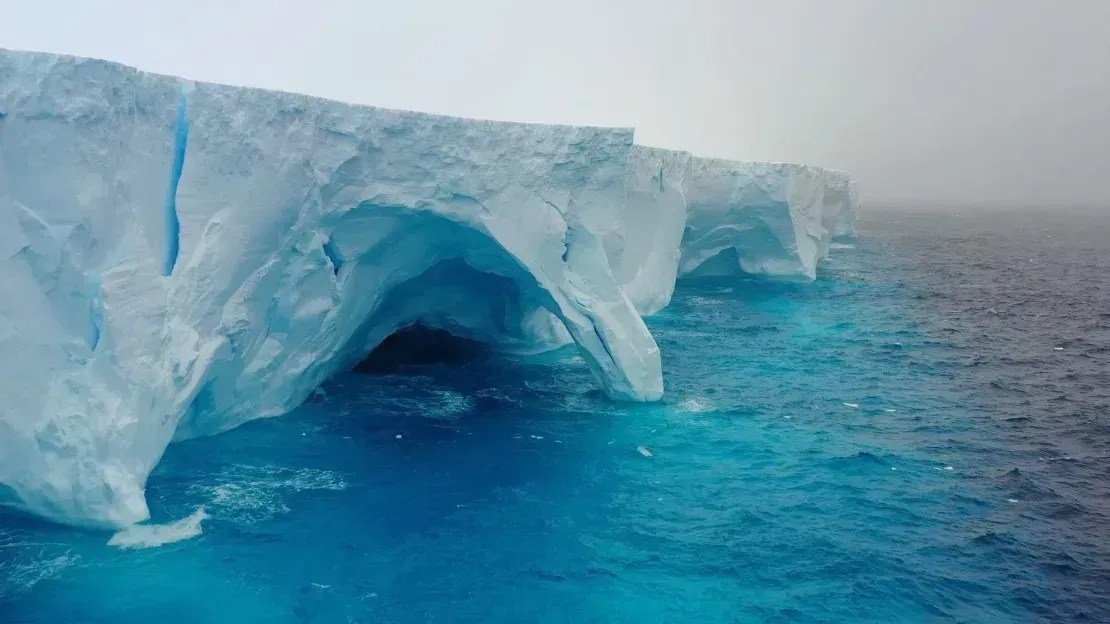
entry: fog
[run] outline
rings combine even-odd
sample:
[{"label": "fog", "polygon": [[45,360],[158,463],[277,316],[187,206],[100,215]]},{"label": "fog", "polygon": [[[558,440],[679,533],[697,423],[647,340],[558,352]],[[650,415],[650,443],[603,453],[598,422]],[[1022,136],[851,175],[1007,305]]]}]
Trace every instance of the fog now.
[{"label": "fog", "polygon": [[636,127],[638,142],[728,158],[803,162],[850,171],[859,179],[865,203],[959,202],[965,204],[1110,205],[1110,1],[965,0],[711,1],[590,1],[524,2],[504,0],[373,2],[350,0],[275,2],[236,0],[183,2],[0,0],[0,46],[107,58],[149,70],[203,80],[289,90],[366,104],[493,119]]}]

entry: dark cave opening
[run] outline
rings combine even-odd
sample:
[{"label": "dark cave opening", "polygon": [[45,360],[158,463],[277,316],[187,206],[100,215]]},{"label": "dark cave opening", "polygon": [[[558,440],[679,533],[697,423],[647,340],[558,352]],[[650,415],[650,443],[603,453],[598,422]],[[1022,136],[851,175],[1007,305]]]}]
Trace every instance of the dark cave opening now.
[{"label": "dark cave opening", "polygon": [[375,348],[354,370],[361,373],[392,373],[414,367],[440,366],[447,367],[459,367],[486,359],[490,352],[488,346],[481,342],[457,336],[445,330],[415,324],[396,331]]}]

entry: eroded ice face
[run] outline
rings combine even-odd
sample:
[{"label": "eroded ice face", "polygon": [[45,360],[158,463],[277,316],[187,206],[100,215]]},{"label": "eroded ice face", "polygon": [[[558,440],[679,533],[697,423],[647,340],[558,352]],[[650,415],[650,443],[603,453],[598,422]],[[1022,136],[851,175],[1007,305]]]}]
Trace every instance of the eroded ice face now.
[{"label": "eroded ice face", "polygon": [[651,402],[663,393],[659,349],[640,317],[667,304],[677,276],[731,252],[731,270],[809,278],[833,235],[848,227],[855,194],[846,176],[810,167],[700,160],[684,153],[633,146],[631,130],[488,122],[362,107],[286,93],[214,85],[152,75],[109,62],[0,50],[0,350],[0,478],[10,502],[59,521],[121,527],[145,518],[144,482],[170,440],[218,433],[251,419],[282,414],[299,404],[326,378],[353,365],[398,329],[419,323],[505,350],[538,351],[572,342],[612,398]]}]

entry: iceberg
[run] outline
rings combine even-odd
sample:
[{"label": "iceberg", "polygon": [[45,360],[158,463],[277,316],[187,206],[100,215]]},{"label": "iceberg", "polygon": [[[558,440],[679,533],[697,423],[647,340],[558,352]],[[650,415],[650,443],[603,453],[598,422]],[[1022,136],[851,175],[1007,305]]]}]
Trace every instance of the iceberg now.
[{"label": "iceberg", "polygon": [[204,83],[147,73],[108,61],[0,50],[0,460],[0,502],[71,525],[123,528],[148,518],[144,483],[170,442],[230,430],[251,419],[280,415],[296,407],[330,376],[351,368],[397,331],[418,324],[509,351],[536,352],[574,343],[608,395],[617,400],[654,401],[664,394],[659,349],[641,318],[666,306],[680,275],[745,273],[810,280],[834,237],[850,234],[859,197],[848,175],[808,166],[714,160],[633,144],[633,130],[482,121],[354,105],[288,93]]}]

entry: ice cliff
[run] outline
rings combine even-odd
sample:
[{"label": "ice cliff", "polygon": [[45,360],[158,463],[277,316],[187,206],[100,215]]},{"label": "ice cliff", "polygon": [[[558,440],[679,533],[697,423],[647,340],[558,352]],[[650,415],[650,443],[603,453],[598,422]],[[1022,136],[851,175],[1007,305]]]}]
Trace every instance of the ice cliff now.
[{"label": "ice cliff", "polygon": [[857,193],[847,175],[802,165],[727,162],[634,145],[632,130],[491,122],[357,106],[294,94],[202,83],[152,74],[104,61],[0,50],[0,501],[59,521],[96,526],[124,526],[146,518],[144,483],[170,441],[217,433],[255,418],[279,415],[293,408],[329,376],[352,366],[394,331],[417,322],[513,351],[541,351],[573,341],[610,397],[638,401],[657,400],[663,392],[659,350],[641,318],[667,305],[677,278],[683,274],[744,272],[789,278],[813,278],[832,236],[849,232]]}]

